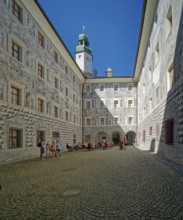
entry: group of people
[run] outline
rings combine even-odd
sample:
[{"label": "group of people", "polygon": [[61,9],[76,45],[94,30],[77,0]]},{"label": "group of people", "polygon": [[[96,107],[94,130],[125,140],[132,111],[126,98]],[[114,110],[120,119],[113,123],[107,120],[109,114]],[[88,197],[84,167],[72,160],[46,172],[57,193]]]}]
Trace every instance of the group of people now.
[{"label": "group of people", "polygon": [[120,140],[120,150],[126,150],[127,149],[128,141],[128,137],[126,137],[122,140]]},{"label": "group of people", "polygon": [[[52,141],[51,144],[47,143],[45,143],[45,139],[42,140],[42,141],[38,143],[38,147],[40,148],[40,159],[44,159],[44,154],[46,159],[51,158],[59,158],[61,155],[62,141],[58,139]],[[70,146],[67,142],[66,147],[67,148],[69,152],[70,151],[82,149],[86,149],[90,150],[91,149],[95,149],[100,147],[103,149],[107,149],[113,146],[113,144],[109,143],[108,143],[106,139],[103,139],[102,142],[97,143],[99,144],[90,143],[84,142],[86,143],[79,143],[72,146]],[[128,138],[126,137],[122,140],[120,140],[120,150],[126,150],[128,143]]]},{"label": "group of people", "polygon": [[97,147],[97,145],[93,143],[83,142],[81,143],[75,144],[72,146],[70,146],[67,142],[66,147],[68,150],[69,151],[77,150],[84,149],[88,149],[88,150],[92,149],[96,149]]},{"label": "group of people", "polygon": [[44,156],[44,154],[46,159],[53,158],[59,158],[61,155],[62,142],[59,139],[53,140],[51,144],[47,143],[46,144],[44,138],[39,144],[38,142],[38,147],[40,147],[40,159],[43,159]]}]

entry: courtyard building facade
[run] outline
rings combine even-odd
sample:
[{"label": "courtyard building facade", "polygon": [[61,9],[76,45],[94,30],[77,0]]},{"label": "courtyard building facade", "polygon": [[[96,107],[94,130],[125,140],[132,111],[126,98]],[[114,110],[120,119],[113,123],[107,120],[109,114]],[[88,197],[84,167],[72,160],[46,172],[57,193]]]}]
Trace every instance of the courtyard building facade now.
[{"label": "courtyard building facade", "polygon": [[97,143],[105,139],[116,144],[127,136],[129,143],[141,149],[159,153],[179,163],[183,163],[183,69],[182,65],[183,55],[183,34],[182,25],[183,21],[182,8],[183,0],[169,0],[165,1],[153,0],[144,1],[137,53],[133,76],[125,77],[114,77],[111,68],[106,69],[106,77],[98,77],[97,72],[92,70],[93,55],[89,43],[89,37],[84,33],[80,34],[76,51],[76,62],[74,59],[37,0],[32,1],[22,0],[1,0],[0,5],[0,159],[22,158],[37,155],[37,143],[44,138],[48,143],[57,138],[61,138],[65,147],[67,142],[71,145],[81,142],[88,142]]}]

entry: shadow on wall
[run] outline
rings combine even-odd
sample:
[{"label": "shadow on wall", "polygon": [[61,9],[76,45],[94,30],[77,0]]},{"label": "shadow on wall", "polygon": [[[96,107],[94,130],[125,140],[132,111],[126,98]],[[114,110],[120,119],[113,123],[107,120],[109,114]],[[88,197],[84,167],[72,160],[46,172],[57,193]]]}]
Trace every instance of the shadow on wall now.
[{"label": "shadow on wall", "polygon": [[[136,115],[136,107],[131,107],[131,108],[121,105],[125,103],[120,101],[124,96],[118,92],[117,97],[113,97],[113,95],[109,94],[109,97],[105,98],[101,95],[101,97],[97,94],[96,89],[96,85],[99,86],[99,84],[90,84],[92,88],[90,92],[84,92],[83,95],[83,141],[86,142],[91,142],[96,143],[101,142],[104,138],[108,142],[112,142],[116,145],[118,145],[120,140],[123,140],[127,136],[129,137],[130,143],[134,143],[136,135],[136,126],[134,123],[129,125],[125,124],[124,118],[130,114],[134,114],[134,119]],[[113,83],[107,83],[104,88],[109,89],[113,88]],[[114,106],[114,99],[120,100],[119,101],[116,108]],[[104,105],[104,98],[106,103]],[[125,84],[123,82],[123,87]],[[108,94],[105,95],[108,96]]]},{"label": "shadow on wall", "polygon": [[[158,153],[170,159],[179,163],[183,164],[183,14],[181,11],[181,17],[177,36],[174,59],[172,67],[167,73],[168,81],[170,89],[168,93],[162,124],[162,128],[161,131],[159,144],[158,149]],[[154,145],[152,142],[152,149]]]}]

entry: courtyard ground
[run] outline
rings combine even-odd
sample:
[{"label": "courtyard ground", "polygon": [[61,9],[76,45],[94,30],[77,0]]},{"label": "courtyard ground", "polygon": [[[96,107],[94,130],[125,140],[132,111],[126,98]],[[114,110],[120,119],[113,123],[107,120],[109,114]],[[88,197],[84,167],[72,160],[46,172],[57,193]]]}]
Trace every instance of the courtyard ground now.
[{"label": "courtyard ground", "polygon": [[42,160],[36,159],[3,165],[0,166],[0,182],[1,186],[0,195],[0,220],[31,220],[35,219],[48,220],[88,220],[92,219],[107,220],[121,220],[125,219],[134,220],[156,220],[160,219],[179,220],[183,220],[183,173],[171,166],[165,161],[147,152],[142,152],[132,147],[128,147],[126,151],[119,150],[119,147],[114,147],[108,150],[79,151],[71,152],[64,152],[60,159],[48,159]]}]

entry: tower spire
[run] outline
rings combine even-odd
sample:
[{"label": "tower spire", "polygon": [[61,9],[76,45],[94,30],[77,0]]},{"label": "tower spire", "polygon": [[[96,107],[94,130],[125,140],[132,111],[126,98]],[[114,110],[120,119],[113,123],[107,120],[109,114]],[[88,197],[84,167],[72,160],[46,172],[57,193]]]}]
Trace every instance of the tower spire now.
[{"label": "tower spire", "polygon": [[87,35],[85,33],[85,27],[83,24],[83,33],[79,35],[79,39],[78,44],[76,47],[76,53],[75,51],[76,57],[76,61],[80,68],[84,73],[84,74],[88,75],[87,78],[89,75],[91,79],[92,71],[92,59],[93,61],[92,51],[89,44],[89,39]]}]

